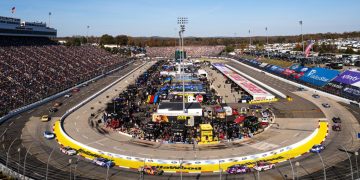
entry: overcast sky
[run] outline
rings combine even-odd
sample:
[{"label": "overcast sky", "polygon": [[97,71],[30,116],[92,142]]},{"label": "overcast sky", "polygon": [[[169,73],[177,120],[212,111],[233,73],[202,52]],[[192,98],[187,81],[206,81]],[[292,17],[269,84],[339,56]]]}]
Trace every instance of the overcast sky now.
[{"label": "overcast sky", "polygon": [[[89,35],[101,35],[106,33],[113,35],[124,34],[132,36],[176,36],[178,31],[177,18],[181,16],[188,17],[189,21],[185,31],[186,36],[199,36],[203,37],[214,36],[249,36],[249,28],[252,35],[266,35],[265,27],[268,27],[268,35],[291,35],[300,34],[299,20],[303,20],[303,33],[331,32],[360,31],[360,0],[220,0],[122,0],[0,0],[0,16],[7,16],[20,18],[27,21],[41,21],[48,22],[48,13],[52,12],[50,25],[58,30],[58,36],[86,35],[87,24],[90,26]],[[11,14],[11,7],[16,7],[16,14]]]}]

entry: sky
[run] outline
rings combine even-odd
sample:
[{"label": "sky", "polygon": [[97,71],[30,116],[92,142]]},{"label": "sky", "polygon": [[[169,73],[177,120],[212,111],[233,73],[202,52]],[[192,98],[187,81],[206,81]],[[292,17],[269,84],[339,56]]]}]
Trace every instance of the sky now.
[{"label": "sky", "polygon": [[[303,20],[303,33],[347,32],[360,30],[360,0],[354,0],[0,0],[0,16],[15,17],[27,21],[36,21],[49,22],[49,15],[51,11],[50,26],[58,29],[58,37],[78,35],[93,35],[98,36],[103,34],[118,35],[123,34],[131,36],[155,36],[176,37],[178,32],[177,17],[187,17],[189,22],[186,26],[185,36],[209,37],[220,36],[229,36],[248,37],[250,29],[251,36],[280,35],[297,35],[302,32],[298,21]],[[16,7],[16,14],[11,13],[11,7]],[[267,34],[264,27],[268,27]]]}]

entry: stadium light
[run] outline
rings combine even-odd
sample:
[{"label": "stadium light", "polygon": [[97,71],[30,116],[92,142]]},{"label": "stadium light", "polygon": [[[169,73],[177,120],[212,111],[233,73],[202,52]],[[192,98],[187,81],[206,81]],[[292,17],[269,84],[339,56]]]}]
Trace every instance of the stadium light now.
[{"label": "stadium light", "polygon": [[302,43],[301,41],[302,45],[302,51],[304,54],[304,44],[303,35],[302,28],[303,22],[301,19],[299,22],[301,29],[301,35],[302,41],[301,39]]},{"label": "stadium light", "polygon": [[188,18],[186,17],[178,17],[177,22],[180,26],[179,37],[181,51],[180,56],[179,69],[180,75],[180,79],[182,79],[183,83],[183,95],[182,93],[183,99],[183,112],[186,113],[185,104],[185,90],[184,85],[185,87],[184,78],[182,75],[182,71],[181,64],[183,63],[184,57],[184,42],[183,37],[185,30],[185,24],[189,23],[188,22]]},{"label": "stadium light", "polygon": [[48,27],[50,27],[50,20],[52,13],[50,11],[48,14],[49,18]]}]

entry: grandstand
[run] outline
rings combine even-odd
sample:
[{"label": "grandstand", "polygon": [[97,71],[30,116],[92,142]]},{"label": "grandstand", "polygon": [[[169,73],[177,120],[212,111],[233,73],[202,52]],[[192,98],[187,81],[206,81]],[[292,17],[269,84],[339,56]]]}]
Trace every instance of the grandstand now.
[{"label": "grandstand", "polygon": [[110,54],[104,50],[97,47],[88,45],[67,47],[59,44],[45,37],[36,37],[0,36],[0,103],[2,107],[0,110],[0,117],[12,110],[37,101],[78,84],[81,82],[88,80],[104,72],[115,68],[123,64],[125,64],[126,60],[115,55]]},{"label": "grandstand", "polygon": [[[187,54],[187,56],[192,57],[211,56],[216,56],[218,55],[224,50],[225,46],[184,46],[184,50]],[[172,59],[175,55],[175,51],[179,48],[177,47],[147,47],[146,50],[148,56],[151,57],[172,57]]]}]

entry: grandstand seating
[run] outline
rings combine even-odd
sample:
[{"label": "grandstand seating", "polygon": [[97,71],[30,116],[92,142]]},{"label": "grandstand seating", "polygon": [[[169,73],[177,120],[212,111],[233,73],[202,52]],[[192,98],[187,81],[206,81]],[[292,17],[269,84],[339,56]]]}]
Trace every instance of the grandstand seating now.
[{"label": "grandstand seating", "polygon": [[[184,49],[184,51],[186,51],[187,56],[193,57],[210,56],[216,56],[220,54],[224,49],[226,47],[222,46],[185,46]],[[175,55],[175,51],[180,48],[176,47],[147,47],[146,50],[148,56],[153,57],[174,57]]]},{"label": "grandstand seating", "polygon": [[10,37],[0,36],[0,116],[1,116],[12,110],[37,101],[92,78],[104,72],[126,63],[125,59],[109,53],[104,50],[94,46],[89,45],[66,47],[46,38],[16,37]]}]

